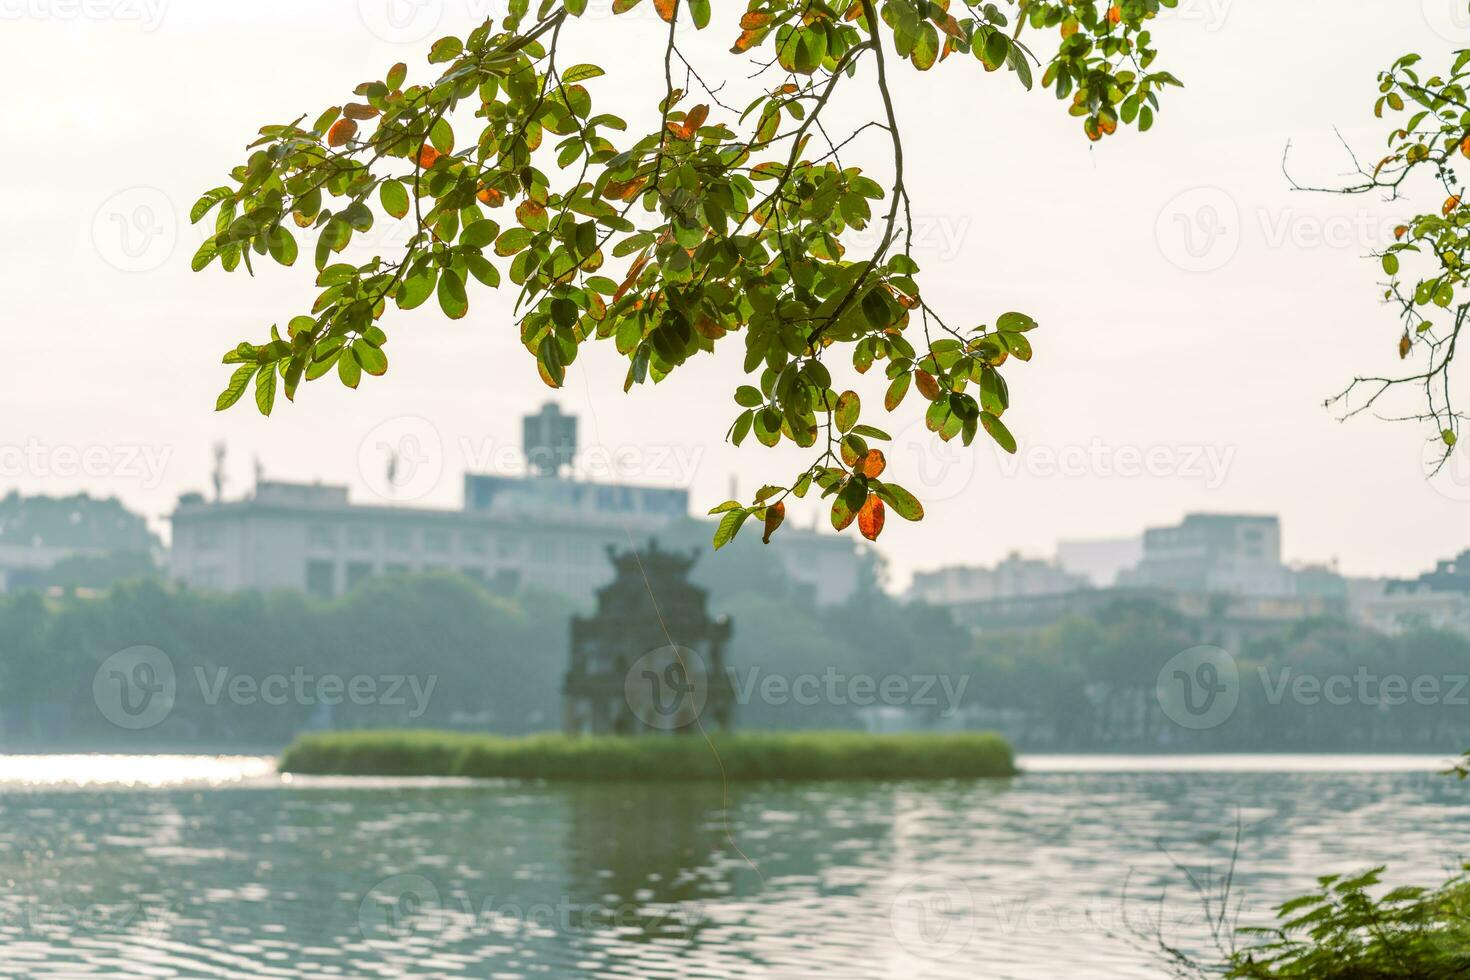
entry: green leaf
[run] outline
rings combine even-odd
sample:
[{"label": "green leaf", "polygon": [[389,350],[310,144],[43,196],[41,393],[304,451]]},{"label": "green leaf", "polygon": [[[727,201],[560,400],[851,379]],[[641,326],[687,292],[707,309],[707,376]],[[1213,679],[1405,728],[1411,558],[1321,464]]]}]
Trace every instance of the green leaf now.
[{"label": "green leaf", "polygon": [[855,479],[847,483],[845,487],[837,494],[832,507],[830,516],[832,525],[836,531],[844,531],[857,516],[868,498],[862,482]]},{"label": "green leaf", "polygon": [[272,257],[280,264],[288,267],[294,264],[298,256],[298,247],[293,235],[283,226],[278,226],[271,234],[269,244],[269,251]]},{"label": "green leaf", "polygon": [[1002,331],[1015,332],[1024,332],[1035,328],[1037,324],[1031,317],[1023,313],[1013,312],[1008,312],[1001,315],[997,322],[997,329]]},{"label": "green leaf", "polygon": [[461,319],[467,314],[468,304],[464,281],[458,274],[451,270],[444,270],[439,277],[437,293],[439,304],[444,313],[451,319]]},{"label": "green leaf", "polygon": [[499,232],[499,225],[493,220],[486,219],[473,222],[465,226],[461,235],[461,243],[472,248],[481,249],[488,246],[494,242]]},{"label": "green leaf", "polygon": [[275,394],[277,373],[275,363],[268,363],[259,366],[255,374],[255,400],[258,408],[262,415],[270,416],[272,410]]},{"label": "green leaf", "polygon": [[226,388],[218,397],[216,405],[216,411],[222,411],[232,406],[239,400],[257,369],[257,364],[245,364],[235,370]]},{"label": "green leaf", "polygon": [[912,375],[906,371],[894,378],[888,389],[885,398],[885,410],[892,412],[901,404],[909,389],[912,379]]},{"label": "green leaf", "polygon": [[923,520],[924,510],[918,500],[908,491],[897,484],[872,482],[873,489],[901,518],[913,522]]},{"label": "green leaf", "polygon": [[339,357],[337,363],[339,379],[346,387],[356,389],[360,382],[362,371],[361,364],[354,352],[349,352],[347,356]]},{"label": "green leaf", "polygon": [[554,335],[546,335],[539,344],[537,358],[549,379],[555,387],[561,387],[565,380],[565,370],[560,345]]},{"label": "green leaf", "polygon": [[513,255],[523,250],[531,241],[535,234],[530,229],[522,227],[514,227],[507,230],[497,238],[495,249],[497,254],[506,257]]},{"label": "green leaf", "polygon": [[562,81],[567,85],[602,76],[606,73],[601,67],[591,64],[576,64],[561,74]]},{"label": "green leaf", "polygon": [[395,298],[400,309],[409,310],[421,306],[434,291],[437,282],[438,268],[430,264],[408,275],[399,288]]},{"label": "green leaf", "polygon": [[386,355],[380,348],[365,342],[357,342],[351,349],[352,354],[366,373],[375,376],[381,376],[386,373],[388,366],[388,360]]},{"label": "green leaf", "polygon": [[751,512],[742,508],[726,512],[716,529],[713,540],[714,548],[718,550],[733,541],[741,527]]},{"label": "green leaf", "polygon": [[839,396],[834,414],[834,421],[839,431],[846,434],[856,425],[860,412],[860,398],[855,392],[849,390],[844,392]]},{"label": "green leaf", "polygon": [[431,49],[428,60],[432,63],[440,63],[454,59],[463,51],[463,43],[458,37],[448,36],[437,41]]},{"label": "green leaf", "polygon": [[406,216],[410,209],[410,203],[407,191],[402,183],[396,180],[384,181],[380,188],[380,199],[385,211],[392,216],[400,219]]},{"label": "green leaf", "polygon": [[982,412],[980,416],[981,424],[994,441],[1008,453],[1013,454],[1017,453],[1017,444],[1013,436],[1000,418],[989,412]]},{"label": "green leaf", "polygon": [[576,304],[567,298],[555,298],[550,303],[550,311],[553,323],[560,328],[569,330],[577,324],[580,315],[580,311]]},{"label": "green leaf", "polygon": [[737,404],[746,408],[754,408],[764,404],[764,399],[760,391],[752,386],[742,385],[737,390],[735,397]]}]

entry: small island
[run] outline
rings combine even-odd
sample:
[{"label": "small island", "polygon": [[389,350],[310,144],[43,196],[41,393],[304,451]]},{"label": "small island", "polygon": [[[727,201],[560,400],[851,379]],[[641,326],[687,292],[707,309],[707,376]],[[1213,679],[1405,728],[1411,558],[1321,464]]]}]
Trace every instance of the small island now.
[{"label": "small island", "polygon": [[279,758],[281,772],[318,775],[426,776],[532,779],[554,781],[715,781],[967,779],[1017,775],[1010,743],[995,733],[875,734],[847,732],[711,734],[710,738],[545,735],[518,738],[438,731],[364,731],[309,734],[298,738]]}]

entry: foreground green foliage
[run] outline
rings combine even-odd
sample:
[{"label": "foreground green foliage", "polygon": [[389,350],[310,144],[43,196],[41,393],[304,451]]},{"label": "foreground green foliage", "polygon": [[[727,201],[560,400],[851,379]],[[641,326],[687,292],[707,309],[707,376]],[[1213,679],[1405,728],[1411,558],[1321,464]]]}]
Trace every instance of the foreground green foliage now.
[{"label": "foreground green foliage", "polygon": [[714,748],[699,736],[591,737],[544,735],[513,739],[484,735],[422,731],[360,731],[304,735],[288,748],[279,761],[281,771],[306,774],[454,776],[587,781],[731,780],[735,781],[982,778],[1016,774],[1011,746],[993,733],[876,735],[856,733],[744,734],[713,736]]},{"label": "foreground green foliage", "polygon": [[1281,905],[1278,927],[1242,930],[1242,934],[1266,937],[1264,942],[1233,954],[1227,976],[1244,980],[1375,980],[1393,978],[1440,980],[1470,976],[1470,876],[1461,873],[1439,888],[1398,887],[1379,895],[1383,866],[1350,878],[1332,874],[1319,879],[1319,890]]},{"label": "foreground green foliage", "polygon": [[[696,69],[680,46],[681,32],[711,26],[710,0],[651,0],[668,32],[648,54],[664,63],[653,131],[634,135],[625,119],[594,105],[594,90],[615,91],[598,64],[568,64],[558,46],[588,9],[580,0],[511,0],[504,20],[435,42],[428,54],[435,73],[414,84],[404,63],[355,87],[353,100],[261,130],[246,162],[195,204],[195,222],[217,209],[215,232],[196,253],[193,267],[251,268],[252,253],[291,266],[300,252],[292,226],[310,233],[319,295],[313,305],[259,343],[242,343],[223,358],[236,368],[217,405],[227,409],[252,388],[258,410],[270,414],[278,392],[293,400],[300,384],[333,373],[349,388],[388,370],[386,313],[434,303],[452,320],[467,316],[472,288],[515,284],[518,335],[547,385],[560,388],[585,342],[609,340],[628,361],[625,388],[662,377],[742,332],[744,368],[755,383],[738,387],[731,441],[791,442],[820,454],[788,484],[762,487],[751,503],[726,503],[716,545],[726,544],[750,516],[764,524],[767,539],[782,525],[786,499],[819,488],[839,531],[855,522],[869,539],[881,534],[887,508],[912,521],[923,516],[920,501],[884,475],[883,430],[863,421],[860,395],[833,380],[837,350],[861,374],[878,364],[886,376],[882,401],[891,412],[914,387],[929,404],[925,419],[940,439],[971,441],[981,429],[1009,452],[1016,444],[1001,417],[1010,405],[1003,364],[1031,359],[1033,318],[1014,311],[944,317],[921,294],[903,146],[889,78],[901,61],[922,72],[955,54],[957,106],[975,102],[967,87],[980,70],[1003,73],[1029,89],[1036,71],[1095,142],[1131,123],[1146,131],[1172,75],[1156,69],[1148,21],[1178,0],[1025,0],[954,4],[929,0],[751,0],[739,19],[720,9],[740,60],[723,71]],[[404,222],[398,253],[348,258],[346,250],[382,222]],[[868,120],[850,131],[827,111],[860,75]],[[887,145],[889,189],[850,162],[870,140]],[[874,223],[877,245],[854,254],[853,236]],[[612,13],[625,14],[643,0],[616,0]],[[725,87],[749,75],[748,92]]]}]

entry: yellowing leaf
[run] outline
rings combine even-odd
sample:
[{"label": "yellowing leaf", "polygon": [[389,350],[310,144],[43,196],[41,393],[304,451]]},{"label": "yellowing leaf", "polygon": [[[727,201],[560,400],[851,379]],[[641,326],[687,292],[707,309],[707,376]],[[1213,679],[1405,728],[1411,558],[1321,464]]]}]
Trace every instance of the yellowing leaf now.
[{"label": "yellowing leaf", "polygon": [[769,544],[772,536],[785,520],[785,505],[781,502],[777,502],[766,508],[763,543]]}]

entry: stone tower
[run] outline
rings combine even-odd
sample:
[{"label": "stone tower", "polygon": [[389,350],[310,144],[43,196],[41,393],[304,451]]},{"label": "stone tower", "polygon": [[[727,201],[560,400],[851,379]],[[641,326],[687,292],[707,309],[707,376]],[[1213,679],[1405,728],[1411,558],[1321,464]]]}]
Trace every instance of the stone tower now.
[{"label": "stone tower", "polygon": [[644,550],[621,552],[607,549],[617,577],[597,592],[597,611],[592,616],[572,618],[570,662],[563,684],[565,729],[569,734],[645,734],[698,732],[700,725],[708,729],[729,728],[735,696],[725,664],[725,648],[733,630],[727,618],[712,619],[707,610],[707,594],[687,578],[699,552],[665,552],[654,539]]}]

